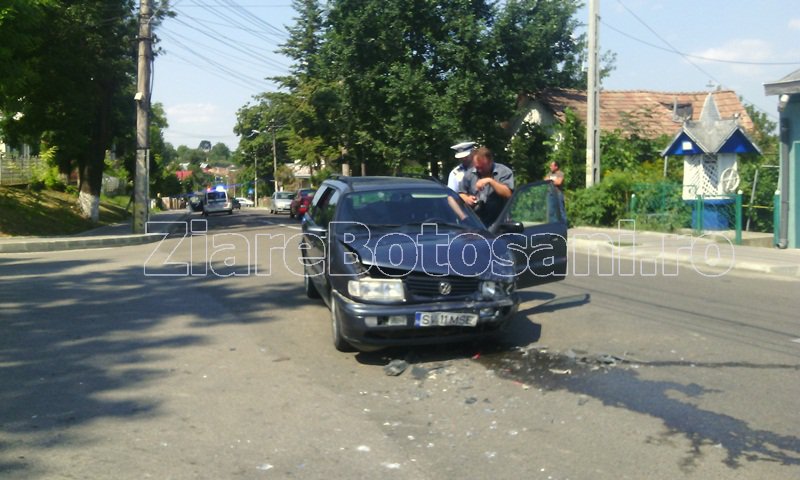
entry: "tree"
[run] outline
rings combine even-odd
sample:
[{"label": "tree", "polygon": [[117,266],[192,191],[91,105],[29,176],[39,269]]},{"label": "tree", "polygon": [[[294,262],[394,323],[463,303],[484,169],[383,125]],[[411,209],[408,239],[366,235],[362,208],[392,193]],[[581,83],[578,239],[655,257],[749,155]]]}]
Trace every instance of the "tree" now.
[{"label": "tree", "polygon": [[555,127],[553,136],[547,144],[552,148],[548,158],[548,163],[552,161],[558,162],[565,176],[564,187],[567,191],[582,188],[585,184],[586,147],[585,126],[572,109],[567,109],[564,113],[564,121]]},{"label": "tree", "polygon": [[[763,154],[747,154],[739,156],[740,189],[745,193],[745,201],[746,205],[744,209],[751,230],[768,232],[773,230],[774,193],[779,187],[779,173],[776,167],[779,163],[779,138],[776,132],[777,126],[776,122],[770,120],[766,113],[758,110],[752,104],[745,104],[745,108],[754,125],[754,129],[748,133],[753,141],[760,149]],[[756,174],[758,174],[758,180],[756,184]],[[751,195],[753,200],[751,205],[750,199]]]},{"label": "tree", "polygon": [[[291,157],[317,169],[338,159],[375,174],[427,168],[436,175],[442,159],[447,169],[453,161],[448,146],[459,140],[472,139],[492,148],[503,161],[509,138],[507,122],[513,114],[519,95],[547,85],[573,86],[583,75],[580,69],[584,40],[572,38],[578,1],[544,2],[533,0],[514,0],[500,4],[485,0],[450,0],[439,2],[392,0],[330,0],[324,15],[317,0],[293,0],[298,15],[280,52],[294,60],[288,76],[275,78],[286,91],[270,95],[268,108],[280,110],[287,128],[278,133]],[[262,129],[265,117],[254,123],[240,117],[238,130],[246,136],[250,128]]]},{"label": "tree", "polygon": [[227,145],[221,142],[218,142],[211,147],[208,158],[211,163],[216,165],[229,164],[230,162],[231,152]]},{"label": "tree", "polygon": [[12,55],[20,64],[16,71],[22,77],[6,84],[0,95],[0,111],[20,112],[22,117],[3,117],[3,131],[13,137],[41,138],[46,145],[57,146],[56,161],[61,171],[67,173],[76,168],[79,176],[79,202],[83,215],[97,221],[99,198],[106,152],[133,127],[134,66],[137,24],[132,0],[110,2],[99,0],[83,0],[70,2],[34,2],[31,8],[16,10],[15,24],[29,21],[42,27],[31,34],[31,41]]}]

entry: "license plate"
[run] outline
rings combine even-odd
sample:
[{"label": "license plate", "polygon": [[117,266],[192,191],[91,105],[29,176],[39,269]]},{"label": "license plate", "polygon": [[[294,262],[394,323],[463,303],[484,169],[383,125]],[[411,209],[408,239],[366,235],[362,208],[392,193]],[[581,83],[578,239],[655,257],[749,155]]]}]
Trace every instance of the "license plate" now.
[{"label": "license plate", "polygon": [[478,320],[478,315],[465,313],[437,312],[415,312],[415,327],[422,327],[447,326],[461,326],[476,327]]}]

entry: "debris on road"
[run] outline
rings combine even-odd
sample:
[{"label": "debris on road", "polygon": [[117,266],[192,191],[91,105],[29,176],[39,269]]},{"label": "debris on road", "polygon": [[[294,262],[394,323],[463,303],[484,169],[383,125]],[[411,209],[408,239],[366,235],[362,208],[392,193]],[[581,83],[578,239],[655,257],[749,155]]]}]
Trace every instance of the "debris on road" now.
[{"label": "debris on road", "polygon": [[384,366],[384,371],[387,376],[399,376],[408,368],[409,364],[404,360],[398,359],[394,359]]},{"label": "debris on road", "polygon": [[411,371],[411,375],[416,379],[419,380],[423,380],[428,377],[430,370],[423,368],[415,366],[413,366]]}]

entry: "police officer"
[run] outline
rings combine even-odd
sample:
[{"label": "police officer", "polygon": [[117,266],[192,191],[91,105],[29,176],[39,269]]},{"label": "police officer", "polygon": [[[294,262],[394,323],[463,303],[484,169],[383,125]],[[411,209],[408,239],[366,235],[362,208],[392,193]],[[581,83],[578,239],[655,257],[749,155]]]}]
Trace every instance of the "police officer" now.
[{"label": "police officer", "polygon": [[451,146],[451,149],[455,150],[455,158],[461,160],[460,164],[453,168],[449,175],[447,185],[449,188],[459,194],[459,186],[463,178],[464,174],[472,165],[472,157],[471,155],[477,143],[469,141],[470,142],[464,142]]},{"label": "police officer", "polygon": [[482,147],[472,152],[473,166],[465,172],[459,188],[459,193],[464,202],[472,208],[487,227],[494,223],[499,216],[508,200],[512,195],[514,187],[514,176],[512,170],[504,165],[494,162],[492,153],[488,148]]}]

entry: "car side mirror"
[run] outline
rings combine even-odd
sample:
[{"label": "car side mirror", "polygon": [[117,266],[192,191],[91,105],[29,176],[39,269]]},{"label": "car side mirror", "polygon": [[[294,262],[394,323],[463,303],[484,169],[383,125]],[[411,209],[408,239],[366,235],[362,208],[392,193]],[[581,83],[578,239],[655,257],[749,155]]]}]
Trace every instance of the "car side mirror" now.
[{"label": "car side mirror", "polygon": [[309,225],[307,229],[307,232],[316,236],[320,238],[327,238],[327,226]]},{"label": "car side mirror", "polygon": [[502,234],[507,233],[523,233],[524,227],[521,222],[507,222],[499,225],[497,228],[498,233]]}]

